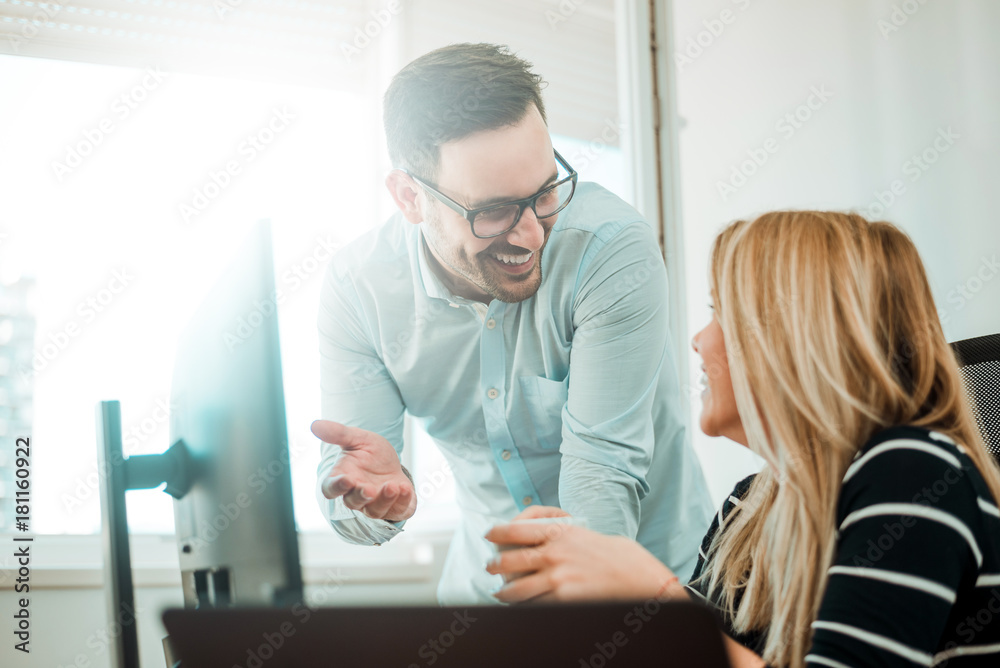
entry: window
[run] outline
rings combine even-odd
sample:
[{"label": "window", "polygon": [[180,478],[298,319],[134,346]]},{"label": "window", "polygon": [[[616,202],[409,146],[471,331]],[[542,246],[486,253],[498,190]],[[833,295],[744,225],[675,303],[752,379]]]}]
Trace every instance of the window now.
[{"label": "window", "polygon": [[[390,75],[416,55],[454,40],[441,15],[459,22],[466,39],[509,43],[550,82],[546,98],[554,145],[587,180],[595,180],[628,199],[619,143],[612,2],[596,0],[567,15],[557,4],[431,2],[408,6],[356,53],[358,34],[374,17],[358,12],[313,19],[328,23],[320,37],[301,27],[305,62],[313,37],[339,45],[324,72],[324,87],[304,74],[290,83],[260,70],[267,59],[248,53],[247,44],[275,39],[260,19],[261,3],[241,3],[241,14],[187,16],[203,49],[214,49],[214,20],[232,26],[229,61],[213,51],[214,66],[201,73],[170,48],[172,14],[151,20],[165,5],[138,3],[147,12],[140,30],[114,25],[109,38],[98,20],[114,3],[77,3],[36,26],[45,39],[35,39],[24,6],[0,1],[0,22],[20,11],[21,52],[46,58],[0,55],[5,94],[0,106],[0,178],[11,193],[0,226],[0,308],[17,315],[0,318],[0,378],[27,391],[23,397],[0,385],[0,426],[32,434],[33,530],[40,533],[94,533],[100,526],[94,407],[102,399],[121,400],[126,454],[160,453],[169,445],[169,393],[176,337],[229,260],[248,223],[264,218],[273,220],[276,280],[289,296],[278,310],[297,524],[301,531],[328,530],[312,496],[319,447],[308,426],[319,414],[316,315],[320,282],[328,253],[382,222],[395,209],[381,183],[388,166],[382,135],[379,100]],[[453,487],[440,454],[416,423],[412,432],[416,484],[430,490],[411,528],[451,526],[456,516]],[[160,491],[128,493],[129,526],[133,532],[173,533],[172,501]],[[587,64],[560,57],[567,50],[589,54]],[[139,11],[114,20],[140,22]],[[251,69],[246,79],[222,75]],[[158,57],[178,69],[152,65]],[[72,54],[87,52],[87,63]]]},{"label": "window", "polygon": [[[140,69],[0,56],[0,67],[10,99],[19,101],[0,110],[4,162],[0,174],[14,196],[7,204],[3,264],[11,282],[16,266],[35,281],[32,298],[36,332],[34,358],[12,370],[33,382],[33,529],[44,533],[91,532],[99,529],[94,409],[97,400],[121,399],[126,450],[131,454],[158,452],[167,447],[170,374],[177,335],[225,265],[248,223],[268,216],[274,223],[276,280],[289,296],[280,315],[288,417],[300,524],[319,527],[310,478],[318,458],[308,424],[319,414],[315,319],[320,279],[328,253],[381,221],[372,212],[381,187],[369,141],[380,129],[370,103],[355,93],[173,73],[159,82]],[[129,493],[130,522],[137,531],[173,531],[169,497],[159,492]]]}]

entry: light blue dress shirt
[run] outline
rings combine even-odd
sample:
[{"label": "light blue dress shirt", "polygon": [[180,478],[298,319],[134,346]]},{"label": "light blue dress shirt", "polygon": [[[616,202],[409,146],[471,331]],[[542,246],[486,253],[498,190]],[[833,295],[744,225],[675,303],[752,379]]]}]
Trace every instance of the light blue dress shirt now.
[{"label": "light blue dress shirt", "polygon": [[[336,254],[325,274],[318,321],[320,338],[322,417],[379,433],[402,452],[404,411],[421,420],[453,470],[461,520],[450,547],[437,593],[440,603],[450,605],[489,602],[503,580],[484,571],[495,551],[483,536],[493,524],[505,522],[532,503],[561,507],[598,532],[635,538],[683,579],[694,570],[698,546],[714,514],[702,471],[688,440],[676,369],[669,345],[666,273],[653,229],[633,208],[597,184],[581,183],[570,205],[559,216],[541,256],[542,282],[535,296],[515,304],[494,300],[488,305],[453,295],[430,269],[420,226],[408,223],[399,214]],[[338,534],[352,543],[378,545],[400,532],[403,524],[371,519],[321,495],[319,485],[339,459],[340,447],[323,443],[316,492],[320,508]]]}]

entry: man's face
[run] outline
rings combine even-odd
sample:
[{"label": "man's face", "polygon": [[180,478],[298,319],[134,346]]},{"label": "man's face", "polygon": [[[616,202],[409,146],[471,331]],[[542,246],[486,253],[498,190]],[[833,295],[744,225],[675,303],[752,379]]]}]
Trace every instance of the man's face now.
[{"label": "man's face", "polygon": [[[456,294],[476,299],[484,296],[506,302],[518,302],[535,295],[541,283],[541,253],[558,215],[539,220],[528,207],[512,230],[500,236],[483,240],[474,236],[466,219],[423,190],[424,236],[441,269],[448,274],[445,278]],[[436,185],[440,191],[469,209],[531,196],[556,180],[556,162],[547,129],[538,111],[532,106],[524,118],[515,126],[477,133],[441,146]]]}]

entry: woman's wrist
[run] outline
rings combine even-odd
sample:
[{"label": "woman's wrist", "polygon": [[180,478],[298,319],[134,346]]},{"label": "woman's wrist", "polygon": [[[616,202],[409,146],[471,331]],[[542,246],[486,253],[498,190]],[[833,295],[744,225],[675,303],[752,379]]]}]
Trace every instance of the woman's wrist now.
[{"label": "woman's wrist", "polygon": [[722,633],[726,653],[732,667],[735,668],[769,668],[762,658],[754,652],[743,645],[739,643],[726,633]]},{"label": "woman's wrist", "polygon": [[674,575],[670,575],[661,585],[653,597],[658,600],[664,600],[680,598],[686,598],[687,594],[680,582],[679,576]]}]

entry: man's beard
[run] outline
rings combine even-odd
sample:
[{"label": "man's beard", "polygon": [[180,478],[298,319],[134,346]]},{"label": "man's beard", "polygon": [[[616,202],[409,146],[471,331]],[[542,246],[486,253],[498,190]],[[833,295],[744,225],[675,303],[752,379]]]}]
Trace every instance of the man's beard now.
[{"label": "man's beard", "polygon": [[481,253],[476,256],[476,263],[480,270],[478,285],[483,291],[500,301],[510,303],[516,303],[532,297],[539,289],[542,279],[541,262],[544,245],[532,257],[533,264],[531,270],[522,275],[511,275],[504,273],[502,269],[498,268],[491,254],[496,253],[508,255],[522,255],[527,254],[527,250],[502,244],[504,247],[498,250],[491,248]]},{"label": "man's beard", "polygon": [[435,216],[433,220],[427,220],[433,235],[434,247],[441,259],[450,269],[470,282],[494,299],[508,303],[518,303],[531,297],[539,290],[542,280],[541,260],[552,226],[545,228],[545,240],[541,248],[533,254],[531,270],[522,275],[509,275],[497,266],[492,254],[497,253],[508,255],[527,255],[529,250],[512,246],[501,240],[470,259],[463,248],[443,248],[439,241],[443,235],[439,218]]}]

